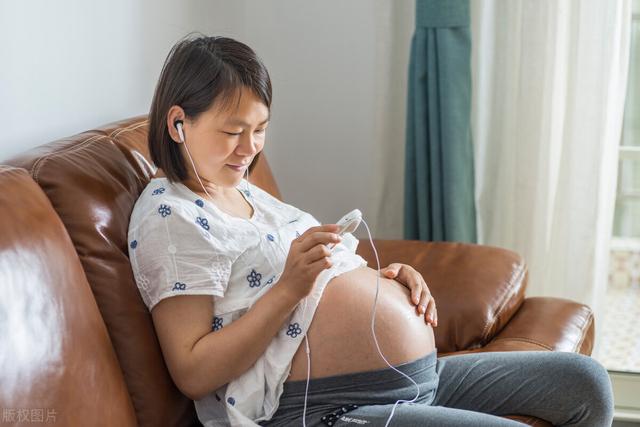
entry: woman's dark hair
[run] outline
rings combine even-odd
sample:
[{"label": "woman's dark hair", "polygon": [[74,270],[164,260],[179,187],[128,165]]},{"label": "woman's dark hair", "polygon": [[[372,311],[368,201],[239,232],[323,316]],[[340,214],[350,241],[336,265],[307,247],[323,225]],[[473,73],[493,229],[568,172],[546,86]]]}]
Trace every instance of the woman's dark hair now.
[{"label": "woman's dark hair", "polygon": [[[239,103],[242,86],[248,88],[270,109],[272,97],[271,82],[266,68],[251,48],[244,44],[231,38],[190,33],[175,44],[166,58],[155,91],[150,109],[148,141],[151,158],[155,165],[162,169],[171,182],[182,181],[187,178],[187,167],[178,145],[172,139],[167,129],[166,118],[171,105],[180,105],[189,119],[193,120],[217,103],[223,111],[233,104],[234,100]],[[260,156],[258,152],[248,169],[252,172]]]}]

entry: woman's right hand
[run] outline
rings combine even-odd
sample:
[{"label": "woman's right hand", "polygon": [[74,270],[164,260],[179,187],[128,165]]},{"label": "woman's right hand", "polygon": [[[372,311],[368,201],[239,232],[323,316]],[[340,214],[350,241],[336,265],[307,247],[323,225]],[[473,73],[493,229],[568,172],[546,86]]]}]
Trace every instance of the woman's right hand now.
[{"label": "woman's right hand", "polygon": [[283,272],[277,284],[285,289],[288,294],[297,301],[301,300],[311,293],[318,275],[324,270],[332,267],[331,253],[326,244],[332,243],[337,244],[343,239],[336,233],[339,229],[338,224],[326,224],[309,228],[297,238],[292,241]]}]

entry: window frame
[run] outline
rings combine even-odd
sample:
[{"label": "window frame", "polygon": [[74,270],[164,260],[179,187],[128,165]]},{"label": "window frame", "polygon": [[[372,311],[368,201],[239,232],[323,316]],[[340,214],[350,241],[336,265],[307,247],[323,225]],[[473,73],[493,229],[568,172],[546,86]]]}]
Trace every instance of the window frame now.
[{"label": "window frame", "polygon": [[[640,399],[636,396],[640,396],[640,372],[612,370],[607,369],[611,380],[614,397],[614,420],[636,422],[640,421]],[[624,145],[624,131],[619,148],[619,162],[625,160],[635,160],[640,161],[640,146]],[[615,199],[640,199],[640,192],[618,192]],[[640,0],[633,0],[633,5],[632,22],[640,22]],[[635,48],[640,50],[640,46],[630,46],[631,49]],[[612,231],[612,239],[616,239]]]}]

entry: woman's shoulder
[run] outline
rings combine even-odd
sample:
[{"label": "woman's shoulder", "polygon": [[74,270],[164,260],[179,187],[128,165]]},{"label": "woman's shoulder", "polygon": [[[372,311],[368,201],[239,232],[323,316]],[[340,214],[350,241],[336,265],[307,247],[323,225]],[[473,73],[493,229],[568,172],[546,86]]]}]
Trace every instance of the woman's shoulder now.
[{"label": "woman's shoulder", "polygon": [[206,215],[201,211],[204,205],[203,201],[196,197],[189,197],[179,190],[176,185],[172,183],[165,178],[153,178],[143,190],[135,203],[130,217],[129,226],[129,231],[144,224],[145,225],[152,226],[158,222],[153,219],[159,220],[171,216],[171,219],[178,220],[203,218],[206,216],[206,221],[211,223],[216,222],[216,218],[210,215]]},{"label": "woman's shoulder", "polygon": [[153,246],[148,244],[144,250],[148,254],[164,250],[168,247],[179,248],[185,244],[183,254],[192,253],[202,250],[210,254],[215,250],[219,251],[229,257],[234,259],[240,255],[252,241],[252,235],[244,229],[235,230],[232,225],[225,221],[203,206],[198,205],[196,194],[192,197],[174,189],[165,183],[152,181],[143,191],[135,205],[130,220],[128,230],[128,240],[155,242]]}]

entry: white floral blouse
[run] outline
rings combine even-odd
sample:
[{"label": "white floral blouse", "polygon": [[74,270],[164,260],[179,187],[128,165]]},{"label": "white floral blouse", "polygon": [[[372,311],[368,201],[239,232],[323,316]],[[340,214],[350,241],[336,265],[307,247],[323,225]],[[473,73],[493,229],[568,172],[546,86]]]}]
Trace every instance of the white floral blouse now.
[{"label": "white floral blouse", "polygon": [[[173,183],[163,177],[152,179],[137,200],[130,218],[128,237],[130,262],[140,294],[149,311],[162,299],[179,295],[211,295],[214,302],[214,314],[211,323],[211,331],[218,331],[244,315],[259,298],[278,281],[284,267],[291,241],[309,228],[321,224],[312,215],[277,199],[267,192],[243,179],[237,188],[254,209],[253,218],[247,219],[230,215],[180,183]],[[305,335],[326,284],[335,276],[367,264],[355,251],[359,242],[353,235],[347,233],[332,252],[333,266],[321,273],[311,294],[301,301],[262,355],[248,371],[224,386],[195,402],[198,417],[204,426],[237,425],[254,425],[261,420],[269,420],[277,409],[284,382],[289,374],[292,358]]]}]

